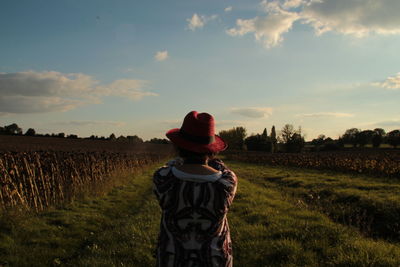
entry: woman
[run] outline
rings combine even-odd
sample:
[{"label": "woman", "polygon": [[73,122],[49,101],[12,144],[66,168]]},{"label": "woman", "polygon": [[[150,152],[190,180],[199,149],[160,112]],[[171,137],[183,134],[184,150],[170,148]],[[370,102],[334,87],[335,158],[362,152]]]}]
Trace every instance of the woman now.
[{"label": "woman", "polygon": [[162,215],[156,252],[157,266],[167,267],[172,266],[187,267],[232,266],[233,262],[231,241],[228,223],[226,215],[235,195],[237,186],[237,176],[225,166],[223,162],[215,157],[218,152],[226,149],[227,145],[220,137],[215,134],[214,118],[208,113],[199,113],[193,111],[187,114],[180,129],[178,128],[169,131],[165,134],[177,148],[180,158],[168,162],[166,166],[162,167],[155,172],[153,177],[154,191],[162,210]]}]

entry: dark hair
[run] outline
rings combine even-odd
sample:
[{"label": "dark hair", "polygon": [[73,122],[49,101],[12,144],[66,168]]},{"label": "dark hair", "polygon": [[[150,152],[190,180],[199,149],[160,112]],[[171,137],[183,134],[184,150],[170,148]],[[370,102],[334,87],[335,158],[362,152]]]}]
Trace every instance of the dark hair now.
[{"label": "dark hair", "polygon": [[207,159],[211,159],[218,153],[211,153],[213,152],[205,153],[199,153],[191,151],[175,146],[176,150],[177,150],[178,154],[181,158],[183,158],[185,163],[202,163],[206,162]]}]

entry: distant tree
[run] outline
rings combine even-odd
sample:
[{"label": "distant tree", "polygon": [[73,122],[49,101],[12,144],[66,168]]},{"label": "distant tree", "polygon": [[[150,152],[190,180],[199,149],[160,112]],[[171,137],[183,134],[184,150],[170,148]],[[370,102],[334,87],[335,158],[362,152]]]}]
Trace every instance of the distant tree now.
[{"label": "distant tree", "polygon": [[320,134],[317,138],[313,139],[310,143],[314,146],[314,150],[319,151],[324,151],[337,150],[341,147],[340,142],[339,140],[333,140],[333,139],[322,134]]},{"label": "distant tree", "polygon": [[125,136],[122,135],[118,137],[117,140],[118,141],[126,141],[127,140]]},{"label": "distant tree", "polygon": [[322,134],[321,134],[316,138],[311,141],[311,143],[312,145],[318,148],[319,147],[323,145],[325,141],[326,136]]},{"label": "distant tree", "polygon": [[329,138],[325,138],[324,141],[322,148],[319,150],[324,151],[328,151],[339,150],[342,146],[342,145],[339,140],[333,140],[332,138],[328,137]]},{"label": "distant tree", "polygon": [[146,141],[147,143],[160,144],[168,144],[172,143],[167,139],[153,138],[148,141]]},{"label": "distant tree", "polygon": [[350,128],[352,129],[347,129],[341,138],[345,144],[352,144],[354,148],[355,146],[356,148],[358,140],[357,139],[357,135],[359,134],[360,130],[356,128]]},{"label": "distant tree", "polygon": [[252,135],[246,138],[245,137],[245,143],[248,151],[262,151],[271,152],[272,142],[271,144],[270,136],[269,138],[267,134],[266,136],[266,130],[263,130],[265,131],[261,134]]},{"label": "distant tree", "polygon": [[400,144],[400,130],[393,130],[387,134],[387,140],[388,144],[389,144],[395,148]]},{"label": "distant tree", "polygon": [[247,135],[246,130],[244,127],[238,126],[240,127],[235,127],[229,130],[224,130],[219,132],[219,136],[223,139],[228,143],[228,149],[236,149],[243,150],[244,148],[244,140],[246,136]]},{"label": "distant tree", "polygon": [[5,128],[4,127],[0,127],[0,135],[6,134],[5,133]]},{"label": "distant tree", "polygon": [[57,136],[59,138],[65,138],[65,133],[58,133]]},{"label": "distant tree", "polygon": [[78,139],[78,135],[75,134],[71,134],[67,136],[67,138],[72,139]]},{"label": "distant tree", "polygon": [[381,128],[375,128],[373,131],[378,134],[382,136],[385,136],[386,134],[385,130]]},{"label": "distant tree", "polygon": [[385,130],[381,128],[378,128],[374,129],[374,134],[372,138],[372,143],[373,147],[377,148],[378,147],[382,144],[386,134]]},{"label": "distant tree", "polygon": [[261,133],[262,137],[262,138],[267,139],[268,139],[267,129],[265,127],[262,134]]},{"label": "distant tree", "polygon": [[32,128],[30,128],[26,131],[25,136],[35,136],[36,134],[35,130]]},{"label": "distant tree", "polygon": [[292,137],[296,132],[292,124],[287,124],[282,128],[280,136],[281,141],[285,144],[289,142],[290,141]]},{"label": "distant tree", "polygon": [[271,131],[270,137],[271,143],[271,152],[273,153],[277,151],[277,138],[275,128],[275,126],[272,126]]},{"label": "distant tree", "polygon": [[143,139],[139,137],[136,135],[132,136],[128,136],[126,137],[128,141],[128,142],[133,143],[143,143]]},{"label": "distant tree", "polygon": [[304,136],[303,137],[301,133],[301,129],[300,126],[298,130],[294,129],[293,125],[289,124],[286,124],[282,129],[281,131],[280,138],[285,147],[286,152],[300,152],[303,148],[305,143]]},{"label": "distant tree", "polygon": [[114,133],[112,133],[109,137],[108,139],[111,141],[115,141],[116,139],[116,137]]},{"label": "distant tree", "polygon": [[372,143],[373,135],[374,137],[374,131],[370,130],[365,130],[356,134],[356,140],[357,144],[361,147],[363,147],[367,144]]},{"label": "distant tree", "polygon": [[4,134],[9,135],[22,135],[22,129],[15,123],[9,125],[4,127]]}]

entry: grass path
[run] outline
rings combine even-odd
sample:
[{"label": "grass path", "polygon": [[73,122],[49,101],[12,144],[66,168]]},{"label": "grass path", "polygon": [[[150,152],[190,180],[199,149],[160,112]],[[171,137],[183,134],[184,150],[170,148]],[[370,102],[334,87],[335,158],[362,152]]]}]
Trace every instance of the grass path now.
[{"label": "grass path", "polygon": [[[116,188],[105,196],[76,202],[62,209],[49,211],[36,215],[3,215],[0,219],[0,265],[13,266],[154,266],[155,261],[152,256],[159,228],[160,210],[151,189],[151,177],[156,165],[147,171],[131,180],[128,185]],[[238,192],[228,216],[234,245],[234,265],[247,267],[258,266],[400,266],[400,246],[382,241],[375,241],[362,237],[357,231],[333,222],[323,214],[305,208],[291,199],[276,188],[256,182],[253,177],[262,177],[265,167],[227,162],[238,175],[239,179]]]}]

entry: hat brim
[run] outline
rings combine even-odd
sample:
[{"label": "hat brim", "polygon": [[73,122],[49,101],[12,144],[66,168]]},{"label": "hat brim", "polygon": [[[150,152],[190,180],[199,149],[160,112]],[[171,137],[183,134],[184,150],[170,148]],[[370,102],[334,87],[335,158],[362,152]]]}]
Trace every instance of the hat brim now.
[{"label": "hat brim", "polygon": [[166,133],[166,136],[170,139],[172,143],[181,148],[198,153],[216,153],[225,150],[228,146],[226,142],[220,137],[217,135],[215,135],[215,140],[213,143],[209,144],[201,144],[192,142],[185,139],[181,136],[179,128],[175,128],[170,130]]}]

